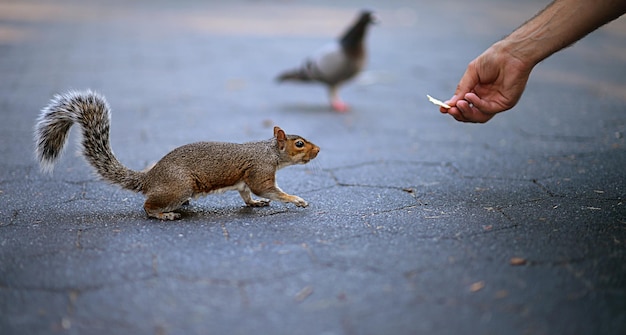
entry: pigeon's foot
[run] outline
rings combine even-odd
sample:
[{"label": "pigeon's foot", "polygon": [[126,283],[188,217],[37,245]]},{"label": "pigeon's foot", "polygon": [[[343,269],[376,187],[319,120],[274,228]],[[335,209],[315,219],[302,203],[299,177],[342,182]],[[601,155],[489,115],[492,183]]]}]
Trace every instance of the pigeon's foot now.
[{"label": "pigeon's foot", "polygon": [[332,109],[338,112],[343,113],[348,112],[350,108],[349,107],[347,104],[342,101],[338,100],[334,100],[336,101],[332,101],[331,104]]}]

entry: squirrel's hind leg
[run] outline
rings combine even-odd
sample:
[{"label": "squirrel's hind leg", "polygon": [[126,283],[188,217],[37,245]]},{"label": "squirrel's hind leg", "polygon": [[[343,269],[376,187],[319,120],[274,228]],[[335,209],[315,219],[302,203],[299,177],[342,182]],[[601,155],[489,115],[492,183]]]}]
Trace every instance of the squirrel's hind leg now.
[{"label": "squirrel's hind leg", "polygon": [[180,213],[174,212],[169,212],[153,213],[149,213],[147,212],[149,217],[153,217],[162,220],[166,221],[170,221],[180,219],[181,215]]},{"label": "squirrel's hind leg", "polygon": [[147,215],[151,217],[163,220],[175,220],[181,217],[180,213],[173,212],[189,200],[189,196],[177,196],[162,194],[149,194],[144,204],[144,209]]}]

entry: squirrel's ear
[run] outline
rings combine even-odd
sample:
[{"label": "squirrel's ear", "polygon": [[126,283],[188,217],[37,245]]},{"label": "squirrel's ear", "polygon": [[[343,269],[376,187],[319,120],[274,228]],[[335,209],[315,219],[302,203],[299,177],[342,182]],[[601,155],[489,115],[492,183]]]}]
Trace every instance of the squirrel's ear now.
[{"label": "squirrel's ear", "polygon": [[279,149],[282,150],[285,148],[286,136],[285,132],[280,128],[281,127],[276,126],[274,128],[274,137],[276,138],[278,145]]},{"label": "squirrel's ear", "polygon": [[273,129],[274,135],[274,137],[277,137],[278,136],[278,132],[283,130],[280,127],[276,126],[275,125]]}]

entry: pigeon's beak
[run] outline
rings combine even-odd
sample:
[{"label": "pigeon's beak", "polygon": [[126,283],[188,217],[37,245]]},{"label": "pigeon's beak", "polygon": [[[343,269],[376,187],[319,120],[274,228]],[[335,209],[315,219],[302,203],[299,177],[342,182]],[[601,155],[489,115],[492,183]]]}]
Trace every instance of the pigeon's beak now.
[{"label": "pigeon's beak", "polygon": [[379,24],[380,22],[379,17],[374,14],[371,14],[370,17],[370,23],[376,25],[374,24]]}]

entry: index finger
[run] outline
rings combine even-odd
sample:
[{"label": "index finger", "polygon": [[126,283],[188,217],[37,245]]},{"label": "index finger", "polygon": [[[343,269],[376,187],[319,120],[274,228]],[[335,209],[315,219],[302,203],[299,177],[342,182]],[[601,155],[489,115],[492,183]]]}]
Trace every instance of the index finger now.
[{"label": "index finger", "polygon": [[449,99],[443,102],[452,107],[456,106],[457,102],[464,99],[466,94],[472,92],[479,83],[479,78],[477,73],[475,69],[474,61],[469,63],[469,64],[466,70],[460,80],[455,91],[455,94]]}]

